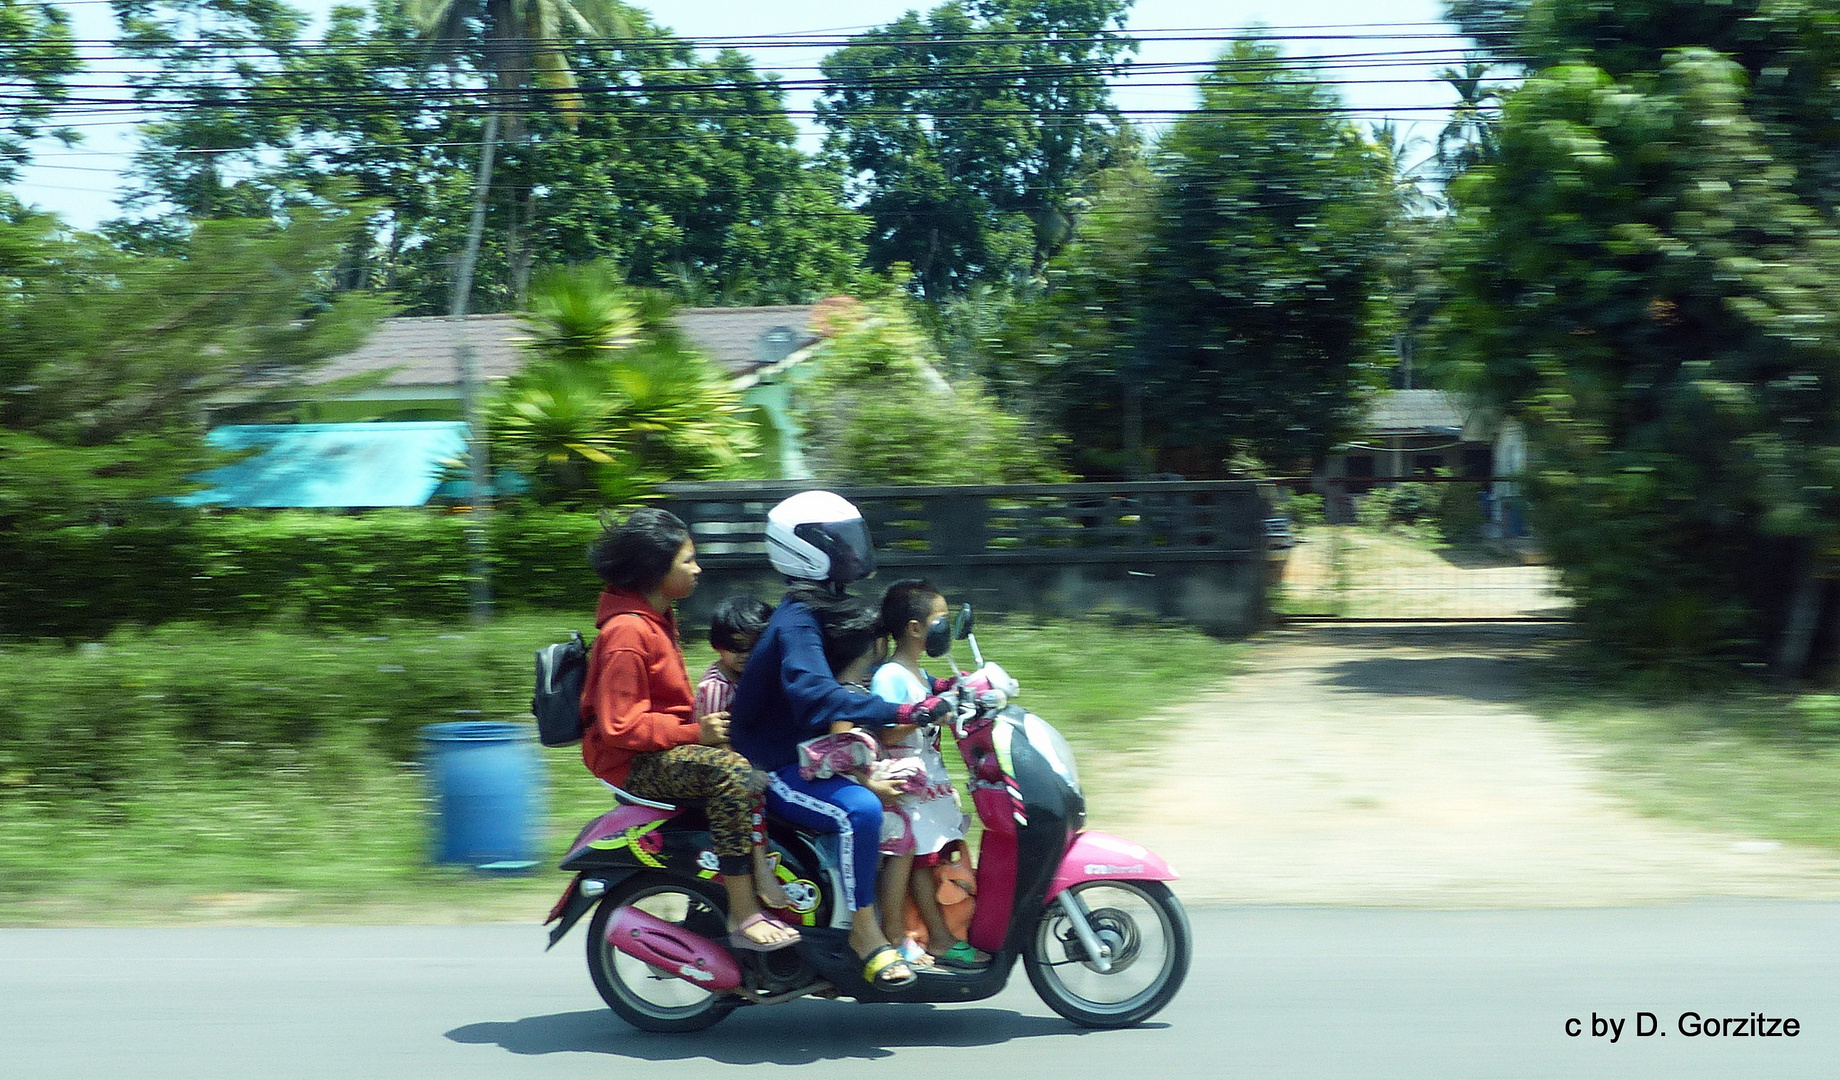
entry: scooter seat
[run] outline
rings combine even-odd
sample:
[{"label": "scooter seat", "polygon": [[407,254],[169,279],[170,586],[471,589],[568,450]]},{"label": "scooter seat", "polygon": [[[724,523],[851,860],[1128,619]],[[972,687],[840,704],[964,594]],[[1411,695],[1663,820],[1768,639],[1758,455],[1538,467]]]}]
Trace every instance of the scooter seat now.
[{"label": "scooter seat", "polygon": [[702,809],[706,806],[707,800],[702,798],[689,798],[666,801],[650,799],[637,795],[603,779],[601,782],[612,791],[617,802],[626,805],[634,805],[670,811],[677,810]]}]

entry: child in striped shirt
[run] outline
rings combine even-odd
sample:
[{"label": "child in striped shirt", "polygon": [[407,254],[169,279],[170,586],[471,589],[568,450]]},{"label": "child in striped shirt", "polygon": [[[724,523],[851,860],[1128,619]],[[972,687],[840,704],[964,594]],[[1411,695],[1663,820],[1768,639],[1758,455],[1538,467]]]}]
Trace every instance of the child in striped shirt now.
[{"label": "child in striped shirt", "polygon": [[[719,657],[705,672],[693,694],[693,714],[696,719],[715,713],[726,714],[731,707],[747,658],[771,617],[772,608],[750,595],[734,595],[723,600],[713,612],[708,641]],[[754,878],[759,897],[765,908],[785,911],[790,910],[791,900],[776,878],[775,869],[768,861],[764,818],[756,813],[752,831]]]},{"label": "child in striped shirt", "polygon": [[724,599],[713,613],[708,639],[718,658],[706,671],[696,687],[694,698],[694,714],[698,718],[711,713],[728,712],[749,654],[772,615],[772,608],[750,595],[737,595]]}]

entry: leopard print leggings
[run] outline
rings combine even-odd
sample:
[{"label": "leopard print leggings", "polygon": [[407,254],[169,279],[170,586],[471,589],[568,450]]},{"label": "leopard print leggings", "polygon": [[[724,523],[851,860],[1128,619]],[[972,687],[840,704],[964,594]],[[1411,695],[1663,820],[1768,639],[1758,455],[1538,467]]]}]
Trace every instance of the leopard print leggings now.
[{"label": "leopard print leggings", "polygon": [[676,746],[664,751],[640,754],[634,758],[625,788],[640,797],[662,800],[704,798],[715,854],[725,863],[723,873],[745,872],[747,858],[760,833],[764,804],[753,783],[754,772],[747,759],[729,748],[696,744]]}]

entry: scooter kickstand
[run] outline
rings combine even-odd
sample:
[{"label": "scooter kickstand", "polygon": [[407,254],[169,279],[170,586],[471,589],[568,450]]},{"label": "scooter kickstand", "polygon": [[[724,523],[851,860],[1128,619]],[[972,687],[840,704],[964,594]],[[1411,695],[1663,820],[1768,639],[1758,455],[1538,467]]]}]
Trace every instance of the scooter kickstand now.
[{"label": "scooter kickstand", "polygon": [[1112,966],[1111,950],[1100,943],[1088,920],[1084,907],[1074,895],[1070,888],[1059,893],[1057,901],[1072,925],[1076,936],[1087,953],[1089,959],[1101,974],[1109,974]]}]

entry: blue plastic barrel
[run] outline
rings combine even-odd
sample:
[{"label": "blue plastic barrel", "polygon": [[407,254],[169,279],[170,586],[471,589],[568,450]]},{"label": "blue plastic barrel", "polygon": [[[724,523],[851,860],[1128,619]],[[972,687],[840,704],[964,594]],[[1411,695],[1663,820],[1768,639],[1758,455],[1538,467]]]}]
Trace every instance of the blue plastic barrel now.
[{"label": "blue plastic barrel", "polygon": [[531,869],[536,865],[543,812],[542,763],[536,748],[534,729],[529,724],[467,721],[427,725],[421,729],[428,780],[436,814],[434,862],[467,865],[488,872],[514,873]]}]

